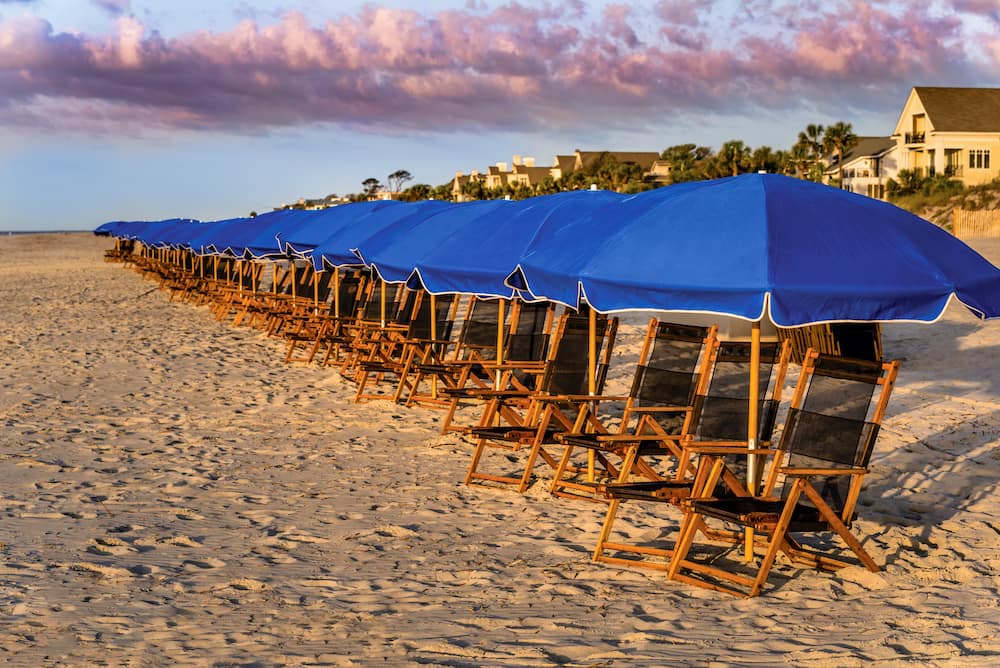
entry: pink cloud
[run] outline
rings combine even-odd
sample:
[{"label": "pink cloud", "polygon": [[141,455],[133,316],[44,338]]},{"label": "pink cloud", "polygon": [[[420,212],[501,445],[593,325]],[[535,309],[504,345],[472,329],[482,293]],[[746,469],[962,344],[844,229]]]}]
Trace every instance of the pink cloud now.
[{"label": "pink cloud", "polygon": [[[605,124],[633,124],[670,115],[741,111],[756,107],[777,111],[824,105],[839,109],[896,106],[911,84],[983,85],[1000,63],[1000,53],[969,55],[961,21],[955,16],[939,16],[918,7],[847,0],[815,4],[755,0],[724,22],[715,3],[662,2],[645,14],[622,3],[609,4],[593,18],[578,0],[527,6],[514,2],[491,8],[480,2],[435,14],[373,6],[319,24],[294,11],[269,24],[247,18],[225,32],[198,31],[167,39],[133,17],[118,17],[111,32],[103,35],[58,33],[44,20],[22,16],[0,20],[0,124],[70,128],[93,133],[109,125],[253,131],[298,124],[329,123],[369,128],[446,130],[460,128],[537,129]],[[955,7],[975,8],[977,0],[954,0]]]}]

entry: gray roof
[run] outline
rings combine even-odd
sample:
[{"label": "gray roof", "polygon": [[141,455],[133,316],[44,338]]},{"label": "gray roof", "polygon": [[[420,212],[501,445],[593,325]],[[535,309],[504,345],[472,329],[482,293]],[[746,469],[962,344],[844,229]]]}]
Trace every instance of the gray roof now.
[{"label": "gray roof", "polygon": [[843,155],[843,162],[845,163],[860,157],[871,156],[877,156],[894,147],[895,143],[892,137],[880,137],[860,136],[857,144]]},{"label": "gray roof", "polygon": [[927,116],[935,132],[1000,132],[1000,88],[915,87],[915,91],[924,107]]}]

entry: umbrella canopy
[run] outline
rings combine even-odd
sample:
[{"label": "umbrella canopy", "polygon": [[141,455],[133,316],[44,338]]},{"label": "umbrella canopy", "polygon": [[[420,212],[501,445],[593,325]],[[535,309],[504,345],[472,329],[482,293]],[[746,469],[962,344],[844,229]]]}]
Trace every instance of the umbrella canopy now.
[{"label": "umbrella canopy", "polygon": [[[486,227],[480,219],[493,212],[509,212],[517,209],[514,201],[500,200],[475,201],[439,207],[423,215],[406,216],[385,227],[378,233],[360,241],[352,249],[365,264],[373,267],[381,278],[389,282],[406,282],[422,257],[431,253],[445,240],[459,231],[481,232]],[[482,252],[483,246],[479,245],[476,252]],[[471,253],[474,249],[467,247],[466,252]]]},{"label": "umbrella canopy", "polygon": [[311,253],[314,269],[319,272],[328,267],[355,266],[363,263],[354,250],[369,239],[378,237],[404,219],[419,220],[452,206],[449,202],[438,200],[429,200],[415,203],[399,204],[395,206],[373,208],[365,215],[355,218],[344,218],[329,227],[327,236],[315,246]]},{"label": "umbrella canopy", "polygon": [[306,219],[311,212],[294,209],[285,209],[265,213],[245,220],[241,225],[228,227],[224,238],[218,240],[215,245],[222,252],[238,257],[247,256],[257,258],[281,255],[281,249],[276,236],[278,232],[295,226],[297,222]]},{"label": "umbrella canopy", "polygon": [[191,251],[199,255],[222,254],[226,248],[229,237],[233,230],[246,223],[247,218],[238,217],[208,222],[204,224],[204,228],[200,231],[194,232],[187,240],[185,244]]},{"label": "umbrella canopy", "polygon": [[382,209],[404,206],[394,200],[383,200],[352,203],[333,207],[313,212],[308,212],[310,216],[300,219],[295,226],[278,232],[277,236],[280,246],[285,252],[303,256],[308,254],[334,231],[344,225],[349,225],[375,211]]},{"label": "umbrella canopy", "polygon": [[893,205],[823,185],[779,175],[751,174],[731,178],[670,186],[591,210],[589,214],[537,236],[509,281],[512,286],[526,289],[535,295],[576,306],[581,296],[601,312],[641,309],[729,314],[755,322],[768,315],[776,325],[787,327],[824,322],[905,320],[935,321],[954,296],[980,318],[1000,316],[1000,270],[962,242],[936,226]]},{"label": "umbrella canopy", "polygon": [[623,195],[601,190],[580,190],[530,198],[488,211],[432,244],[427,253],[416,259],[414,272],[416,280],[432,294],[461,293],[507,297],[514,297],[518,293],[503,282],[517,264],[529,244],[542,229],[586,216],[589,210],[623,199]]}]

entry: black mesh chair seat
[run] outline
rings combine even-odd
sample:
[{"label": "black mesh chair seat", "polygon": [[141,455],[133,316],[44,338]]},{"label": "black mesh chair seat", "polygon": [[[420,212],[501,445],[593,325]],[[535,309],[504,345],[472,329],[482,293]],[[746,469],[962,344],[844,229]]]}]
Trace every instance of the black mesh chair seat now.
[{"label": "black mesh chair seat", "polygon": [[[555,434],[555,439],[562,444],[598,451],[617,452],[634,443],[634,441],[600,441],[597,434],[564,434]],[[663,445],[663,440],[643,440],[638,447],[638,455],[665,455],[671,453],[670,449]]]},{"label": "black mesh chair seat", "polygon": [[[478,438],[496,440],[519,440],[523,438],[534,438],[537,432],[535,428],[520,428],[514,427],[509,426],[485,427],[473,427],[468,430],[470,434]],[[546,429],[546,438],[553,438],[556,432],[556,429]]]},{"label": "black mesh chair seat", "polygon": [[655,502],[669,502],[674,499],[688,496],[690,489],[690,483],[685,481],[650,481],[618,482],[607,483],[605,487],[605,495],[611,499],[648,501]]},{"label": "black mesh chair seat", "polygon": [[[726,499],[696,500],[691,502],[693,510],[707,516],[751,526],[764,527],[777,521],[786,503],[781,499],[765,499],[749,497],[731,497]],[[799,502],[795,507],[789,529],[790,532],[823,531],[830,526],[822,518],[816,508]]]}]

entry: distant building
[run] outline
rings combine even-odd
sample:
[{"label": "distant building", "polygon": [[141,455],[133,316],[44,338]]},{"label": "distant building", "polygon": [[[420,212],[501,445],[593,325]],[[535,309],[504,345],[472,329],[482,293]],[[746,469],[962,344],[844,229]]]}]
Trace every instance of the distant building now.
[{"label": "distant building", "polygon": [[[898,173],[897,159],[898,153],[896,142],[893,137],[866,137],[858,137],[858,143],[843,155],[843,179],[840,188],[877,199],[885,199],[886,195],[885,188],[887,181]],[[836,178],[838,171],[836,162],[825,171],[828,179]]]},{"label": "distant building", "polygon": [[648,173],[661,156],[658,152],[631,152],[609,151],[580,151],[579,149],[575,150],[573,171],[579,170],[591,167],[605,155],[609,156],[619,163],[624,164],[632,163],[637,165]]},{"label": "distant building", "polygon": [[347,203],[351,200],[332,194],[326,197],[317,199],[301,198],[294,203],[282,205],[274,208],[276,210],[300,209],[303,210],[319,210]]},{"label": "distant building", "polygon": [[478,170],[472,170],[470,174],[464,175],[461,171],[457,171],[452,183],[452,199],[456,202],[460,202],[467,201],[471,198],[465,194],[466,190],[470,183],[477,182],[481,183],[485,181],[485,176],[481,174]]},{"label": "distant building", "polygon": [[452,193],[454,201],[465,201],[471,198],[466,194],[472,182],[481,183],[483,188],[491,190],[507,187],[515,188],[519,186],[533,188],[543,183],[550,178],[556,182],[576,171],[592,168],[603,156],[608,156],[622,164],[636,164],[644,170],[647,179],[659,182],[666,182],[669,177],[669,166],[659,160],[659,153],[655,152],[583,151],[576,149],[572,155],[556,155],[551,166],[536,166],[534,157],[515,155],[510,164],[506,162],[498,162],[488,167],[484,173],[474,170],[467,175],[458,170],[452,182]]},{"label": "distant building", "polygon": [[960,180],[967,186],[988,183],[1000,175],[1000,88],[967,88],[913,87],[905,104],[892,136],[899,152],[899,169],[915,170],[923,176],[945,175]]}]

